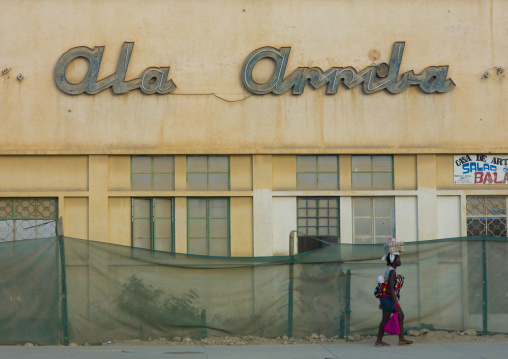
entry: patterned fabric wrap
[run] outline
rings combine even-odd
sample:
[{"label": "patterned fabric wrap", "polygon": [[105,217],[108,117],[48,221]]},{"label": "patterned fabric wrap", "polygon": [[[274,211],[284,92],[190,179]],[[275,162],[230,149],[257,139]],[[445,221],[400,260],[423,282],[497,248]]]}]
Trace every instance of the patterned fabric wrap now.
[{"label": "patterned fabric wrap", "polygon": [[[386,297],[388,298],[392,297],[389,290],[388,281],[383,282],[385,283],[381,283],[377,285],[374,291],[374,294],[376,298]],[[394,289],[397,295],[399,294],[401,288],[402,288],[404,281],[404,276],[400,275],[397,275],[395,281],[394,285]]]}]

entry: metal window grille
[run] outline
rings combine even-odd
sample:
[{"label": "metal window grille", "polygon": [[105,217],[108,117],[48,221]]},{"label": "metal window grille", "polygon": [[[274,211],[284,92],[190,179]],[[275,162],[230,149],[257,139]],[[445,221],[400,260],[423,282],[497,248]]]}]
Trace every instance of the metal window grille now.
[{"label": "metal window grille", "polygon": [[340,235],[340,217],[339,198],[335,197],[302,197],[297,199],[298,246],[298,253],[321,248],[326,244],[315,239],[315,237],[330,243],[338,243]]},{"label": "metal window grille", "polygon": [[187,225],[188,241],[188,254],[194,254],[216,256],[230,256],[230,224],[229,219],[230,215],[229,198],[188,198],[188,221]]},{"label": "metal window grille", "polygon": [[339,186],[338,156],[297,156],[297,190],[338,190]]},{"label": "metal window grille", "polygon": [[174,156],[131,156],[131,188],[137,190],[174,190]]},{"label": "metal window grille", "polygon": [[167,198],[132,198],[132,246],[134,247],[162,251],[174,251],[174,212],[173,199]]},{"label": "metal window grille", "polygon": [[389,239],[395,235],[395,222],[394,201],[394,197],[358,197],[353,199],[353,244],[367,244],[388,243]]},{"label": "metal window grille", "polygon": [[187,156],[187,190],[229,190],[229,156]]},{"label": "metal window grille", "polygon": [[468,196],[466,200],[467,226],[467,236],[484,235],[488,235],[502,237],[507,237],[507,231],[506,197],[500,196]]},{"label": "metal window grille", "polygon": [[56,198],[4,198],[0,200],[0,241],[10,241],[30,239],[44,238],[56,236],[56,225],[58,218],[58,209],[57,204],[58,202]]},{"label": "metal window grille", "polygon": [[352,156],[352,178],[351,176],[352,189],[357,190],[389,190],[393,189],[393,156],[380,156],[363,155],[359,156]]}]

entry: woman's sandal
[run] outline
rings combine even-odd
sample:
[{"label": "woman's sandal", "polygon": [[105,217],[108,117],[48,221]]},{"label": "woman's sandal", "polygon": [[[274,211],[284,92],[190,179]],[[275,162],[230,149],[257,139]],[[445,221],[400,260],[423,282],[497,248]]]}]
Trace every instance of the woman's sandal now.
[{"label": "woman's sandal", "polygon": [[406,341],[400,342],[398,344],[399,346],[404,345],[409,345],[413,344],[413,341],[409,340],[404,340]]},{"label": "woman's sandal", "polygon": [[389,347],[392,345],[384,342],[378,343],[377,343],[376,341],[375,346],[378,347]]}]

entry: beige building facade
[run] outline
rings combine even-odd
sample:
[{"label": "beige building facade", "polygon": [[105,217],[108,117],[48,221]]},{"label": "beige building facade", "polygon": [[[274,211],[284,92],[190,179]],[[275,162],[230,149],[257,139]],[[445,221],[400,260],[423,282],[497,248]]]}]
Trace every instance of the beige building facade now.
[{"label": "beige building facade", "polygon": [[[2,0],[0,104],[2,143],[0,147],[0,240],[6,241],[55,236],[57,218],[62,218],[64,236],[181,253],[228,256],[267,256],[288,254],[290,233],[298,232],[299,251],[315,248],[318,239],[343,243],[385,243],[392,235],[407,242],[486,234],[506,237],[508,185],[502,176],[508,157],[505,65],[508,53],[508,4],[504,1],[290,1],[136,1],[51,1]],[[269,84],[277,75],[282,80],[305,78],[284,92],[282,81],[260,94],[245,83],[248,59],[264,49],[274,57],[262,57],[250,70],[254,84]],[[325,86],[314,89],[308,68],[333,69],[338,86],[336,93],[328,94]],[[68,62],[63,72],[69,88],[82,91],[74,94],[61,88],[58,65],[77,47],[85,52]],[[391,85],[407,82],[407,88],[396,91],[384,82],[396,66],[396,44],[403,44],[399,71]],[[440,92],[434,83],[450,79],[454,85]],[[279,73],[283,51],[287,51],[285,73]],[[420,82],[435,88],[430,94]],[[301,94],[295,94],[298,83],[302,86]],[[372,86],[368,74],[376,77]]]}]

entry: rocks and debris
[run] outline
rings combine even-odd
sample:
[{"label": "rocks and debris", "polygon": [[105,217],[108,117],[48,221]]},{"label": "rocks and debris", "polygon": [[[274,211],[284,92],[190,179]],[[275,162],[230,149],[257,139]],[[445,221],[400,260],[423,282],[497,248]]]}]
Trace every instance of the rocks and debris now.
[{"label": "rocks and debris", "polygon": [[[204,339],[199,339],[188,337],[183,338],[179,337],[161,338],[149,340],[143,340],[137,339],[113,341],[110,345],[119,346],[180,346],[184,345],[188,346],[219,345],[237,346],[246,345],[283,345],[306,344],[340,344],[340,343],[353,345],[362,344],[373,344],[376,339],[376,335],[357,335],[349,334],[344,337],[334,336],[329,338],[323,334],[313,333],[302,338],[290,337],[286,335],[275,338],[267,338],[254,336],[250,335],[246,336],[210,336]],[[437,331],[425,329],[418,330],[414,329],[409,329],[406,334],[416,343],[424,344],[449,343],[487,342],[508,342],[508,335],[503,334],[489,335],[480,335],[474,329],[470,329],[463,331]],[[384,335],[383,341],[395,345],[398,339],[397,336]],[[26,346],[35,345],[27,342]]]}]

